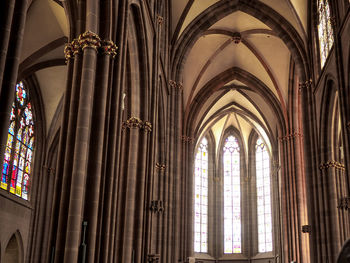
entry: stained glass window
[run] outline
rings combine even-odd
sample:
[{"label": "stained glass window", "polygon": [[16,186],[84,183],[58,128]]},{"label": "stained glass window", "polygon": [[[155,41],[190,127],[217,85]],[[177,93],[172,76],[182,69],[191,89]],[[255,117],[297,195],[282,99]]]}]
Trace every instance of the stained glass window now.
[{"label": "stained glass window", "polygon": [[328,0],[318,0],[318,33],[319,41],[320,53],[321,67],[323,67],[325,63],[329,53],[334,41],[333,30],[332,26],[330,8]]},{"label": "stained glass window", "polygon": [[195,161],[194,183],[195,187],[194,192],[195,192],[194,213],[194,251],[206,253],[208,250],[208,142],[206,138],[203,138],[197,150]]},{"label": "stained glass window", "polygon": [[258,228],[258,250],[260,253],[272,251],[273,248],[272,243],[272,222],[271,203],[271,199],[270,172],[270,159],[268,151],[266,146],[261,138],[259,138],[256,143],[256,176],[257,198],[257,206]]},{"label": "stained glass window", "polygon": [[10,123],[8,131],[8,137],[6,147],[0,186],[2,189],[9,190],[9,192],[18,196],[28,201],[28,197],[30,185],[30,175],[32,170],[32,166],[34,141],[34,127],[32,106],[29,100],[28,91],[24,86],[22,82],[21,82],[15,86],[15,100],[12,106],[12,109],[10,117]]},{"label": "stained glass window", "polygon": [[227,254],[238,253],[242,253],[241,234],[241,200],[240,177],[240,148],[237,139],[233,136],[229,136],[226,140],[223,149],[223,157],[224,179],[224,184],[223,188],[224,192],[224,253]]}]

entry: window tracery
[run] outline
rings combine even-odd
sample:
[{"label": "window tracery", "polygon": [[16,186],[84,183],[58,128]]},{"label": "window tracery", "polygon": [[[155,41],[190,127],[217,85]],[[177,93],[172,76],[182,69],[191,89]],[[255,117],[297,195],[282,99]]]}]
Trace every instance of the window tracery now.
[{"label": "window tracery", "polygon": [[256,144],[256,175],[257,197],[257,206],[258,228],[258,251],[261,253],[272,251],[272,218],[271,203],[271,199],[270,170],[270,159],[268,151],[266,146],[262,139],[258,137]]},{"label": "window tracery", "polygon": [[208,249],[208,198],[208,142],[206,138],[203,138],[197,150],[195,161],[195,174],[194,178],[195,184],[195,200],[194,205],[195,209],[194,236],[194,248],[195,252],[201,252],[206,253]]},{"label": "window tracery", "polygon": [[238,143],[237,138],[231,135],[226,140],[223,149],[224,175],[224,245],[224,254],[238,253],[242,253],[241,234],[241,200],[240,177],[240,148]]}]

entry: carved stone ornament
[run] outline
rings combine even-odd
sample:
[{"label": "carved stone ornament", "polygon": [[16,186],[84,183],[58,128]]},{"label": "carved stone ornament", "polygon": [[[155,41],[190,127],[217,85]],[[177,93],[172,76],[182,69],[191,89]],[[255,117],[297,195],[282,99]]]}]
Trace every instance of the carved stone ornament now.
[{"label": "carved stone ornament", "polygon": [[321,164],[320,163],[319,169],[321,170],[330,169],[328,168],[333,168],[341,170],[345,170],[345,168],[344,164],[340,163],[336,161],[331,160],[325,163]]},{"label": "carved stone ornament", "polygon": [[112,58],[116,58],[115,57],[117,53],[117,50],[118,48],[113,41],[109,40],[103,40],[101,43],[101,48],[103,53],[106,54],[113,56],[112,57]]},{"label": "carved stone ornament", "polygon": [[143,129],[147,132],[151,132],[152,130],[152,124],[148,121],[144,121],[143,125]]},{"label": "carved stone ornament", "polygon": [[234,32],[236,33],[233,33],[232,41],[236,44],[239,44],[241,41],[241,34],[238,32]]},{"label": "carved stone ornament", "polygon": [[304,136],[300,133],[296,132],[293,132],[284,136],[278,138],[282,141],[285,141],[293,139],[297,137],[300,137]]},{"label": "carved stone ornament", "polygon": [[162,25],[164,21],[164,18],[162,16],[158,15],[157,16],[157,20],[158,24]]},{"label": "carved stone ornament", "polygon": [[181,138],[183,142],[184,143],[188,143],[193,144],[194,142],[194,138],[184,135],[184,136],[181,137]]},{"label": "carved stone ornament", "polygon": [[67,64],[69,60],[73,58],[73,45],[71,43],[67,43],[65,46],[64,51],[66,62]]},{"label": "carved stone ornament", "polygon": [[310,88],[312,84],[312,79],[308,79],[310,80],[306,80],[305,82],[299,83],[299,91],[303,90],[305,88]]},{"label": "carved stone ornament", "polygon": [[92,48],[96,50],[96,52],[98,48],[101,47],[101,40],[99,36],[95,33],[90,31],[87,31],[85,32],[79,36],[78,41],[81,48],[83,50],[86,48]]},{"label": "carved stone ornament", "polygon": [[79,40],[77,39],[73,39],[72,43],[71,41],[72,52],[73,50],[73,55],[75,55],[81,52],[81,48],[79,42]]},{"label": "carved stone ornament", "polygon": [[157,213],[158,214],[163,212],[164,211],[163,202],[160,200],[152,200],[151,202],[150,209],[153,213]]},{"label": "carved stone ornament", "polygon": [[123,126],[124,130],[126,128],[132,129],[130,128],[137,128],[141,129],[143,126],[143,121],[137,117],[132,117],[128,119],[129,120],[124,121]]},{"label": "carved stone ornament", "polygon": [[160,254],[148,254],[147,261],[150,262],[159,262],[160,260]]},{"label": "carved stone ornament", "polygon": [[342,210],[349,210],[350,212],[350,197],[344,197],[340,199],[339,204],[337,208],[338,208]]},{"label": "carved stone ornament", "polygon": [[303,225],[302,228],[302,232],[305,233],[311,233],[311,225]]},{"label": "carved stone ornament", "polygon": [[164,171],[166,167],[166,165],[164,164],[156,163],[155,167],[157,167],[155,168],[161,171]]},{"label": "carved stone ornament", "polygon": [[137,117],[132,117],[127,120],[123,122],[122,127],[122,129],[130,128],[128,129],[136,128],[141,129],[147,132],[151,132],[152,130],[152,125],[151,123],[147,121],[143,121]]}]

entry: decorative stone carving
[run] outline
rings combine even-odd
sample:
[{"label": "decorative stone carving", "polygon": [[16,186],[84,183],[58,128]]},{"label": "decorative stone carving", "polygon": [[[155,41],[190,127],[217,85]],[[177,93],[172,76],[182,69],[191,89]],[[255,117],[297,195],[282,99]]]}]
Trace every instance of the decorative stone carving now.
[{"label": "decorative stone carving", "polygon": [[181,137],[181,138],[183,142],[184,143],[188,143],[193,144],[194,142],[194,138],[184,135],[184,136]]},{"label": "decorative stone carving", "polygon": [[349,210],[350,212],[350,197],[344,197],[340,199],[339,204],[337,208],[344,210]]},{"label": "decorative stone carving", "polygon": [[183,84],[181,82],[177,83],[173,80],[171,80],[170,79],[169,84],[172,89],[177,89],[181,91],[183,90]]},{"label": "decorative stone carving", "polygon": [[156,163],[155,167],[156,167],[157,170],[164,171],[166,167],[166,165],[164,164]]},{"label": "decorative stone carving", "polygon": [[159,25],[162,25],[164,21],[164,18],[162,16],[158,15],[157,16],[157,21]]},{"label": "decorative stone carving", "polygon": [[152,125],[151,123],[147,121],[143,121],[137,117],[132,117],[127,120],[123,122],[122,127],[122,129],[130,128],[128,129],[136,128],[141,129],[147,132],[151,132],[152,130]]},{"label": "decorative stone carving", "polygon": [[66,62],[67,64],[69,60],[73,58],[73,47],[72,43],[67,43],[65,46],[64,51]]},{"label": "decorative stone carving", "polygon": [[311,225],[303,225],[302,228],[302,232],[305,233],[311,233]]},{"label": "decorative stone carving", "polygon": [[164,211],[163,202],[160,200],[152,200],[151,202],[150,209],[153,213],[157,213],[158,214],[163,212]]},{"label": "decorative stone carving", "polygon": [[148,256],[147,261],[150,262],[159,262],[160,260],[160,254],[148,254]]},{"label": "decorative stone carving", "polygon": [[117,50],[118,48],[113,41],[109,40],[103,40],[101,43],[101,48],[103,53],[106,54],[113,56],[112,57],[112,58],[116,58],[115,57],[117,53]]},{"label": "decorative stone carving", "polygon": [[310,88],[312,84],[312,79],[308,79],[310,80],[307,80],[304,82],[299,83],[299,91],[303,90],[305,88]]},{"label": "decorative stone carving", "polygon": [[233,33],[232,41],[236,44],[239,44],[241,41],[241,34],[238,32],[234,32],[236,33]]},{"label": "decorative stone carving", "polygon": [[341,170],[343,170],[344,172],[345,168],[344,164],[338,162],[333,160],[331,160],[325,163],[321,164],[320,163],[319,169],[321,170],[330,169],[328,168],[333,168]]},{"label": "decorative stone carving", "polygon": [[285,141],[293,139],[297,137],[302,137],[304,136],[300,133],[296,132],[293,132],[291,133],[281,137],[279,137],[280,141]]},{"label": "decorative stone carving", "polygon": [[96,50],[96,52],[98,48],[101,47],[101,41],[100,37],[96,34],[90,31],[87,31],[85,32],[79,36],[78,41],[81,48],[83,50],[86,48],[92,48]]}]

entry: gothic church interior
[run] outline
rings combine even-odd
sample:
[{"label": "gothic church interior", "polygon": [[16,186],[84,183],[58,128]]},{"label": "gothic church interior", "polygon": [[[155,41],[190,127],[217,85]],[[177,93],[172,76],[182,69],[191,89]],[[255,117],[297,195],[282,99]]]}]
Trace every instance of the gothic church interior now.
[{"label": "gothic church interior", "polygon": [[350,0],[9,0],[0,2],[0,151],[1,168],[0,181],[0,262],[9,263],[39,262],[164,263],[273,263],[323,263],[348,262],[350,245],[350,167]]}]

